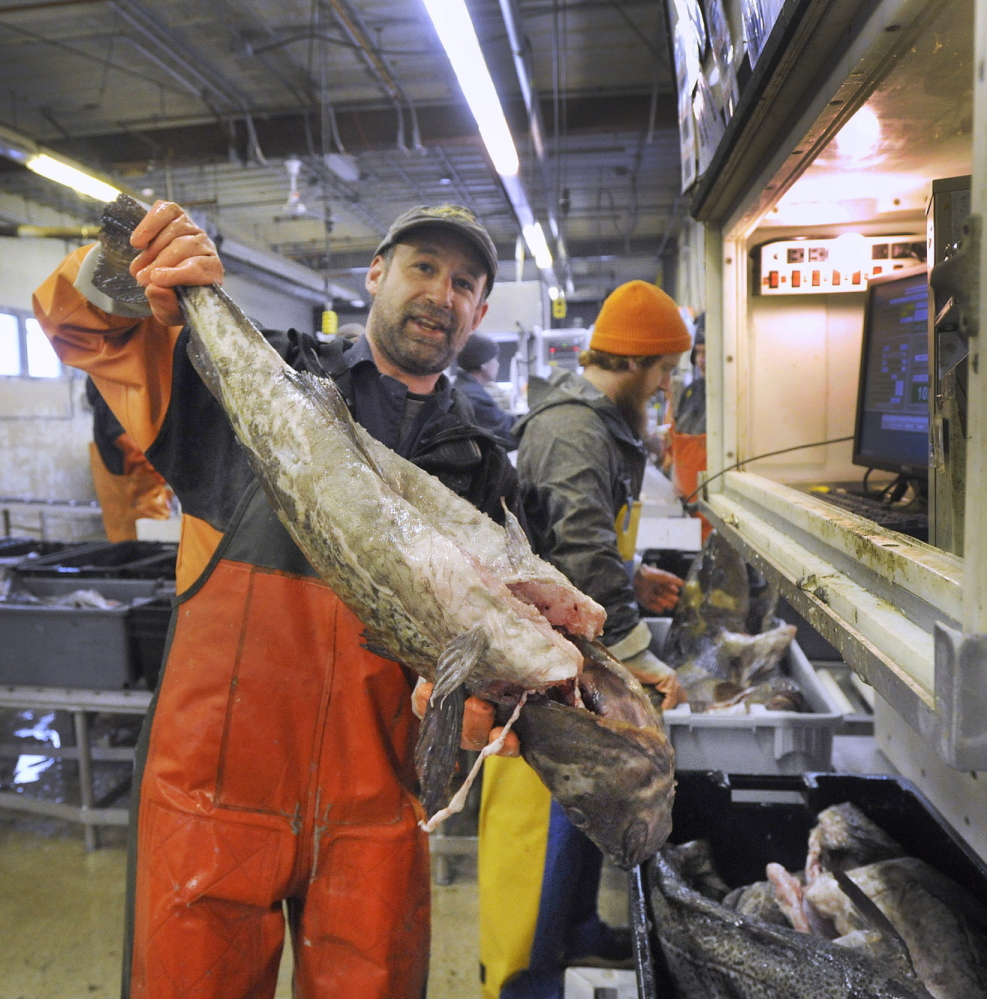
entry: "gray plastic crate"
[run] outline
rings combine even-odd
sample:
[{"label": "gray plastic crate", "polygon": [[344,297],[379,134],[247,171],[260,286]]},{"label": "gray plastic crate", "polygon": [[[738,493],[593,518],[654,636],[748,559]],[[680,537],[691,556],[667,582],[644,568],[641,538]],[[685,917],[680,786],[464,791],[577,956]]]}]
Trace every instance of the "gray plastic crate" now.
[{"label": "gray plastic crate", "polygon": [[88,579],[23,579],[23,587],[38,597],[66,594],[79,589],[93,589],[109,599],[122,601],[120,606],[106,609],[62,607],[16,603],[10,600],[0,603],[0,684],[19,686],[54,686],[85,689],[119,689],[133,685],[138,678],[128,626],[128,615],[132,607],[152,600],[158,584],[154,580]]},{"label": "gray plastic crate", "polygon": [[[830,696],[797,643],[793,641],[782,663],[782,670],[799,685],[811,709],[808,713],[768,710],[762,705],[752,705],[746,714],[719,714],[693,713],[687,704],[662,712],[666,730],[675,750],[677,770],[720,770],[728,773],[773,775],[832,770],[833,736],[843,716],[839,707]],[[653,635],[652,652],[661,657],[671,618],[653,618],[646,620]]]}]

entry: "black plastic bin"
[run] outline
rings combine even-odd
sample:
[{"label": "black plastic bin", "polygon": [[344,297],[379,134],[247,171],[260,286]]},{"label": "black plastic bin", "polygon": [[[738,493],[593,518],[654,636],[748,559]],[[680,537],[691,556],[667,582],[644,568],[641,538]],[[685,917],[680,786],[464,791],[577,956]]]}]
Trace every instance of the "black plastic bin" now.
[{"label": "black plastic bin", "polygon": [[177,545],[163,542],[133,540],[114,543],[100,542],[74,547],[69,551],[59,551],[42,557],[29,559],[16,565],[16,571],[23,576],[57,578],[75,577],[82,578],[117,578],[174,579]]},{"label": "black plastic bin", "polygon": [[149,690],[155,690],[163,660],[173,608],[173,599],[168,596],[158,596],[151,600],[132,607],[128,615],[128,630],[130,635],[132,656],[136,672],[143,678]]},{"label": "black plastic bin", "polygon": [[[701,838],[710,841],[718,872],[731,888],[763,880],[767,863],[775,861],[794,871],[804,867],[808,837],[820,810],[848,800],[895,839],[907,852],[941,871],[979,898],[987,898],[987,867],[935,810],[912,783],[902,778],[815,773],[787,776],[726,775],[722,773],[687,771],[676,774],[677,785],[673,813],[672,844]],[[631,916],[640,999],[679,999],[679,994],[665,972],[658,942],[649,931],[650,905],[645,888],[648,881],[647,862],[630,873]],[[792,800],[765,800],[773,796]]]},{"label": "black plastic bin", "polygon": [[17,591],[0,605],[0,683],[18,686],[54,686],[85,689],[119,689],[135,686],[140,675],[135,661],[128,617],[135,608],[153,599],[161,587],[156,580],[23,577],[19,586],[37,598],[64,596],[76,590],[95,590],[118,605],[104,608],[61,606],[18,602]]},{"label": "black plastic bin", "polygon": [[29,537],[9,537],[0,539],[0,565],[7,566],[16,564],[24,558],[37,558],[65,550],[69,546],[66,542],[54,541],[44,541]]}]

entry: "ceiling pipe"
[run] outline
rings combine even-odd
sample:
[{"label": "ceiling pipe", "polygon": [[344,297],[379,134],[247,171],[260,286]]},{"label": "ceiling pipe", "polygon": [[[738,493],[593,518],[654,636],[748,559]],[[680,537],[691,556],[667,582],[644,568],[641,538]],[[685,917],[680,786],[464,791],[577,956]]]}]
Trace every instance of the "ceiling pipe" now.
[{"label": "ceiling pipe", "polygon": [[527,113],[533,147],[541,170],[547,205],[548,221],[556,243],[556,258],[559,276],[565,287],[572,287],[571,271],[565,239],[551,192],[553,190],[544,139],[544,130],[541,116],[540,103],[532,82],[533,76],[527,55],[526,47],[519,28],[520,14],[515,0],[498,0],[512,52],[516,73]]},{"label": "ceiling pipe", "polygon": [[327,0],[328,4],[345,33],[361,54],[371,71],[376,77],[388,95],[395,103],[399,121],[399,146],[406,151],[403,139],[404,126],[402,105],[408,108],[411,117],[413,133],[412,138],[413,146],[418,153],[426,151],[421,142],[416,113],[412,103],[391,69],[384,56],[372,42],[359,16],[346,0]]}]

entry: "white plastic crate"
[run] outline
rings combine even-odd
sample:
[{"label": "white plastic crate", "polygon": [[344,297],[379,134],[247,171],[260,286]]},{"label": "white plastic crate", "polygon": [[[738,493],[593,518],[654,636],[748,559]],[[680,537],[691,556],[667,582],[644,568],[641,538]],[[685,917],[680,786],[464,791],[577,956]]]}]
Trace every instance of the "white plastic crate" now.
[{"label": "white plastic crate", "polygon": [[564,979],[564,999],[638,999],[636,975],[635,970],[623,969],[602,969],[586,967],[571,967],[566,969]]},{"label": "white plastic crate", "polygon": [[[676,752],[676,770],[719,770],[729,773],[772,775],[832,770],[833,734],[844,716],[794,639],[782,662],[782,670],[801,688],[811,710],[807,713],[769,710],[762,705],[752,705],[746,714],[693,713],[687,703],[662,712],[666,730]],[[646,619],[653,636],[652,651],[660,658],[671,622],[670,618]]]}]

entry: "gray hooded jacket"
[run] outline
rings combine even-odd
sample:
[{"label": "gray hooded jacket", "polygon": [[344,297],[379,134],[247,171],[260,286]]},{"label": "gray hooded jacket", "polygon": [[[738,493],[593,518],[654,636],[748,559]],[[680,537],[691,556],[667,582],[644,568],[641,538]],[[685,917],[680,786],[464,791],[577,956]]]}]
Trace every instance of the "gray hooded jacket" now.
[{"label": "gray hooded jacket", "polygon": [[[640,496],[647,452],[614,403],[581,375],[557,369],[528,414],[514,428],[520,441],[517,465],[522,500],[536,552],[563,572],[575,585],[603,605],[608,614],[602,642],[611,647],[621,644],[639,624],[639,611],[630,576],[618,553],[615,520],[622,507]],[[641,650],[636,648],[624,650],[629,655]]]}]

